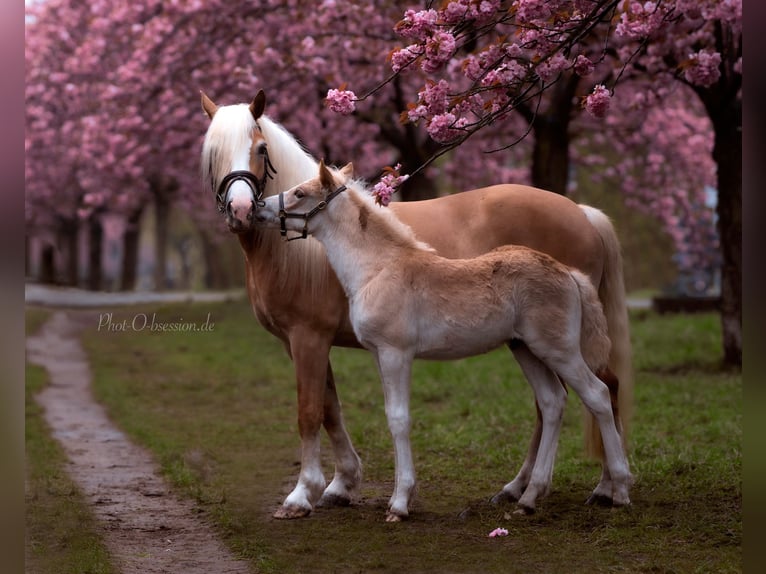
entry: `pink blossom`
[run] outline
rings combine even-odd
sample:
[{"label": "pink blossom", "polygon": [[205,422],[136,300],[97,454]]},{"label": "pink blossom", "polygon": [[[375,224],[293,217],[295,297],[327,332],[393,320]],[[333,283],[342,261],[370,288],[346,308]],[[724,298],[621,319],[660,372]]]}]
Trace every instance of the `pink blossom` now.
[{"label": "pink blossom", "polygon": [[711,86],[719,80],[720,74],[721,55],[717,52],[700,51],[692,55],[688,63],[684,70],[684,76],[686,80],[695,85],[706,87]]},{"label": "pink blossom", "polygon": [[438,32],[427,40],[425,48],[425,58],[421,65],[422,69],[427,73],[432,73],[443,67],[446,62],[454,55],[456,48],[456,41],[454,36],[448,32]]},{"label": "pink blossom", "polygon": [[608,89],[604,85],[600,84],[595,86],[592,93],[585,97],[584,106],[587,112],[597,118],[603,118],[606,114],[610,106],[611,95]]},{"label": "pink blossom", "polygon": [[449,112],[446,112],[432,117],[428,125],[427,130],[432,139],[440,143],[445,143],[453,139],[455,135],[454,130],[456,119],[455,115]]},{"label": "pink blossom", "polygon": [[327,94],[326,102],[328,106],[332,111],[345,115],[351,114],[355,109],[356,96],[353,91],[346,90],[330,89]]},{"label": "pink blossom", "polygon": [[541,79],[542,79],[546,82],[555,78],[561,72],[569,67],[569,63],[566,57],[559,52],[548,60],[543,62],[537,66],[537,72]]},{"label": "pink blossom", "polygon": [[385,207],[389,205],[391,198],[397,187],[409,178],[408,174],[400,175],[401,164],[397,163],[393,168],[386,168],[386,172],[377,184],[372,189],[372,194],[377,204]]},{"label": "pink blossom", "polygon": [[394,51],[391,56],[391,65],[392,69],[395,73],[405,68],[418,58],[419,56],[423,54],[423,48],[418,44],[414,44],[407,47]]},{"label": "pink blossom", "polygon": [[503,528],[496,528],[487,535],[491,538],[498,537],[508,536],[509,533],[507,529]]},{"label": "pink blossom", "polygon": [[400,35],[406,38],[422,41],[426,40],[434,31],[437,23],[437,13],[434,9],[417,11],[410,9],[405,12],[404,17],[395,27],[395,31]]},{"label": "pink blossom", "polygon": [[593,73],[595,67],[592,61],[587,57],[583,55],[578,55],[575,61],[574,68],[576,74],[582,77],[586,77]]}]

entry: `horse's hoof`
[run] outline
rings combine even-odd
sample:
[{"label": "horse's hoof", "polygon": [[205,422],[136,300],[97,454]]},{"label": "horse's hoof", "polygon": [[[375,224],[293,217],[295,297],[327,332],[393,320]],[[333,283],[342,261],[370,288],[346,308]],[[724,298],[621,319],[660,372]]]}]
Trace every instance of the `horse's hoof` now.
[{"label": "horse's hoof", "polygon": [[311,513],[311,509],[302,507],[290,506],[282,506],[273,514],[273,518],[278,519],[294,519],[303,518],[307,516]]},{"label": "horse's hoof", "polygon": [[406,517],[399,514],[394,513],[390,511],[388,511],[386,515],[386,522],[389,523],[395,523],[402,522]]},{"label": "horse's hoof", "polygon": [[612,498],[606,495],[593,493],[588,498],[586,501],[586,505],[593,505],[607,507],[611,507],[613,504]]},{"label": "horse's hoof", "polygon": [[524,505],[518,505],[518,508],[512,513],[518,515],[529,516],[535,513],[535,508],[533,507],[528,506]]},{"label": "horse's hoof", "polygon": [[335,494],[324,494],[320,499],[317,504],[318,507],[322,507],[326,508],[331,507],[347,507],[351,505],[351,499],[347,497],[342,496]]},{"label": "horse's hoof", "polygon": [[496,494],[490,499],[490,503],[495,505],[499,505],[505,503],[512,503],[518,500],[515,496],[510,493],[506,491],[502,490]]}]

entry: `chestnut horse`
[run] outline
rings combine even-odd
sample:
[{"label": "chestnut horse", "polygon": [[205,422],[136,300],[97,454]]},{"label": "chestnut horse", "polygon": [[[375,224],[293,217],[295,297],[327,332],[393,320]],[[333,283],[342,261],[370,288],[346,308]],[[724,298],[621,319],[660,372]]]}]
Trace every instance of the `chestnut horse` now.
[{"label": "chestnut horse", "polygon": [[257,225],[310,235],[322,242],[330,263],[349,300],[351,325],[361,345],[373,353],[383,384],[386,414],[394,442],[396,481],[386,517],[390,523],[407,517],[416,482],[410,439],[411,418],[409,409],[412,361],[416,358],[443,360],[469,357],[506,345],[512,348],[522,344],[530,351],[523,363],[534,391],[543,419],[542,437],[530,481],[518,503],[523,513],[534,509],[537,495],[549,490],[567,393],[555,377],[572,387],[598,421],[605,450],[606,465],[612,479],[611,499],[616,507],[629,504],[630,471],[613,415],[608,387],[596,376],[607,369],[610,345],[605,317],[596,291],[587,276],[556,261],[551,257],[523,246],[504,246],[470,259],[446,259],[415,238],[413,230],[399,221],[391,210],[378,207],[362,184],[353,180],[351,163],[335,174],[320,161],[318,176],[264,201],[254,214]]},{"label": "chestnut horse", "polygon": [[[316,505],[349,504],[361,484],[361,463],[346,430],[329,357],[331,346],[360,347],[349,320],[348,300],[328,262],[321,244],[313,238],[285,243],[277,232],[254,227],[253,217],[263,199],[316,176],[318,164],[284,128],[264,115],[265,95],[261,90],[250,104],[219,106],[202,93],[202,106],[211,121],[203,142],[201,164],[203,181],[210,186],[231,230],[237,233],[246,261],[246,287],[255,316],[266,329],[282,340],[295,367],[298,395],[298,419],[301,442],[301,465],[297,484],[274,515],[278,518],[295,518],[308,515]],[[631,352],[619,241],[609,219],[597,209],[578,205],[563,196],[527,186],[507,184],[472,190],[425,201],[392,203],[390,208],[417,236],[443,256],[454,259],[475,257],[502,245],[527,245],[587,274],[598,290],[612,343],[608,366],[621,382],[610,387],[614,411],[619,413],[618,428],[623,425],[632,399]],[[529,482],[543,431],[540,409],[527,455],[516,478],[504,488],[504,497],[519,501]],[[335,474],[328,486],[320,465],[320,427],[325,426],[335,455]],[[608,465],[602,465],[602,479],[587,502],[611,502],[613,495]],[[591,453],[604,456],[598,426],[586,416],[586,444]],[[522,344],[513,351],[523,368],[530,351]]]}]

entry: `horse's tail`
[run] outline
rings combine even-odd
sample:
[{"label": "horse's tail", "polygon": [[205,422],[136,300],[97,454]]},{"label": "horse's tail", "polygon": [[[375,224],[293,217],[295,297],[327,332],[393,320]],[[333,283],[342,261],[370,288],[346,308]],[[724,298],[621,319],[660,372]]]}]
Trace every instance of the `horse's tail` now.
[{"label": "horse's tail", "polygon": [[[616,232],[609,218],[600,210],[584,205],[580,205],[586,216],[601,237],[605,251],[604,266],[600,283],[598,287],[598,294],[606,318],[611,346],[608,365],[611,372],[615,374],[619,382],[617,401],[617,408],[619,413],[622,438],[625,444],[627,435],[628,421],[632,411],[633,387],[632,353],[623,272],[621,249]],[[597,458],[603,459],[603,447],[598,426],[593,416],[587,416],[585,424],[585,442],[587,453]]]}]

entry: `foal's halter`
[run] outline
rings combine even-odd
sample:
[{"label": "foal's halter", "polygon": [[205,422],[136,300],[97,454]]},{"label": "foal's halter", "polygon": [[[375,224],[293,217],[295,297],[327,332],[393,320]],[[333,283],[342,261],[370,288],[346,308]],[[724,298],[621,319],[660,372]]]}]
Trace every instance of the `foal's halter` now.
[{"label": "foal's halter", "polygon": [[221,180],[216,195],[217,208],[220,213],[224,213],[226,209],[225,201],[230,187],[235,181],[243,181],[250,187],[254,200],[254,207],[263,207],[264,203],[262,200],[265,190],[267,179],[273,179],[273,174],[278,173],[270,161],[268,153],[268,147],[263,147],[263,175],[259,180],[250,170],[236,170],[229,173]]},{"label": "foal's halter", "polygon": [[[330,201],[347,189],[345,185],[341,185],[340,187],[328,194],[326,198],[315,206],[310,211],[302,213],[286,212],[284,208],[284,192],[280,192],[278,197],[279,201],[280,234],[284,237],[286,241],[292,241],[298,239],[305,239],[308,235],[308,221],[325,208]],[[287,237],[286,219],[291,218],[303,219],[304,223],[301,235],[296,236],[291,238]]]}]

